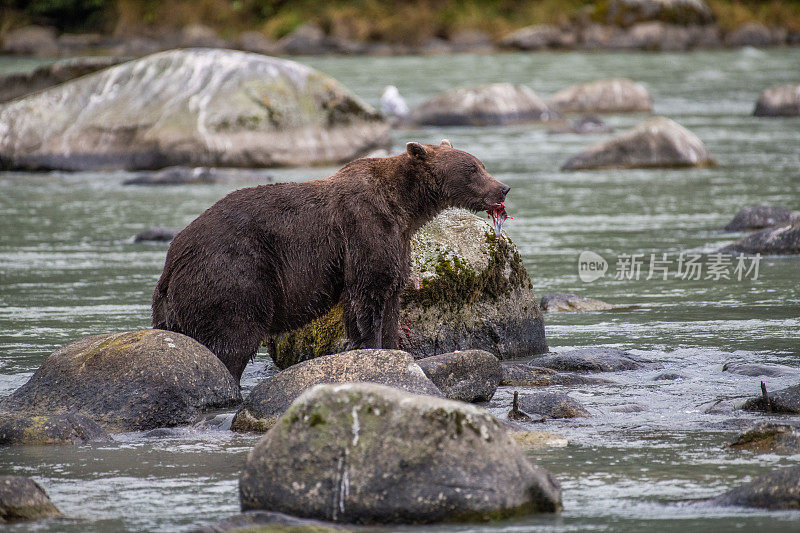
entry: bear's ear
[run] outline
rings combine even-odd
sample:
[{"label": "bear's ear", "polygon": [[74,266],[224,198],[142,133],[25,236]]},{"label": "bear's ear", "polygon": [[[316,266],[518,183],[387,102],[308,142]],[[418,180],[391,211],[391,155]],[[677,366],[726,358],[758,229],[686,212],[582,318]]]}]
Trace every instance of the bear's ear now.
[{"label": "bear's ear", "polygon": [[417,159],[423,160],[427,158],[428,154],[425,148],[422,144],[415,142],[408,142],[406,146],[407,151],[410,156]]},{"label": "bear's ear", "polygon": [[441,144],[441,146],[452,148],[452,146],[451,142],[447,139],[442,139]]}]

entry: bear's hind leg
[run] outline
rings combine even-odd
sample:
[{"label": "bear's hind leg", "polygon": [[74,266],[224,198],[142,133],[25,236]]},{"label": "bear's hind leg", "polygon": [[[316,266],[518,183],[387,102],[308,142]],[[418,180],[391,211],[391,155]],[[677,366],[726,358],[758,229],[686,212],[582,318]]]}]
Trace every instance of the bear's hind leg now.
[{"label": "bear's hind leg", "polygon": [[254,357],[267,334],[266,327],[262,324],[244,321],[235,321],[234,325],[229,323],[224,333],[207,345],[223,363],[238,383],[247,365]]}]

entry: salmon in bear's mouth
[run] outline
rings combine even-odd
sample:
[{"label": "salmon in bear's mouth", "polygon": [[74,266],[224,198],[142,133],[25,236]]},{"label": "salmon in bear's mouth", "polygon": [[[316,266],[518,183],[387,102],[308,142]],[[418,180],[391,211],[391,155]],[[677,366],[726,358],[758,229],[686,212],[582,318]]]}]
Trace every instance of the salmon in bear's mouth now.
[{"label": "salmon in bear's mouth", "polygon": [[486,211],[488,214],[495,232],[496,237],[500,237],[503,223],[508,219],[513,219],[513,217],[508,216],[505,209],[505,205],[502,203],[494,204],[490,209]]}]

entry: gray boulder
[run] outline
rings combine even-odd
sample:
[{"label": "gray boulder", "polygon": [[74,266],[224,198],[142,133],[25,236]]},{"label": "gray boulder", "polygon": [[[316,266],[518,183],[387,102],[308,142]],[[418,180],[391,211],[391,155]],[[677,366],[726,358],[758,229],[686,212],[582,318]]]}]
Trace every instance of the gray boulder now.
[{"label": "gray boulder", "polygon": [[502,367],[503,374],[499,385],[508,386],[531,387],[544,387],[554,385],[570,386],[581,385],[590,385],[611,383],[611,381],[600,378],[589,377],[571,373],[558,372],[552,369],[525,363],[514,363],[510,364],[504,364]]},{"label": "gray boulder", "polygon": [[177,333],[158,330],[136,331],[86,337],[73,342],[51,354],[26,384],[0,402],[0,412],[20,416],[47,416],[74,413],[94,420],[110,433],[190,424],[206,409],[230,406],[241,402],[241,397],[236,381],[214,354],[193,339]]},{"label": "gray boulder", "polygon": [[[460,209],[448,209],[421,228],[412,239],[412,277],[403,294],[401,311],[399,347],[418,358],[467,349],[483,349],[502,360],[523,357],[547,352],[542,315],[529,278],[517,249],[505,233],[498,239],[486,220]],[[303,360],[342,351],[346,341],[341,308],[337,306],[329,313],[305,327],[272,339],[270,353],[278,366],[284,368]]]},{"label": "gray boulder", "polygon": [[731,244],[720,249],[717,253],[728,254],[751,254],[772,255],[791,255],[800,254],[800,221],[790,225],[768,228],[752,233]]},{"label": "gray boulder", "polygon": [[484,402],[492,399],[502,376],[502,368],[498,359],[490,353],[482,350],[465,350],[428,357],[416,361],[425,374],[444,394],[449,399],[467,402]]},{"label": "gray boulder", "polygon": [[626,78],[612,78],[577,84],[555,93],[548,103],[551,108],[560,113],[609,113],[632,112],[648,112],[652,110],[652,98],[649,92],[645,87]]},{"label": "gray boulder", "polygon": [[506,83],[495,83],[448,90],[421,104],[411,111],[410,121],[419,125],[446,126],[483,126],[545,121],[553,119],[555,114],[549,110],[547,104],[528,87]]},{"label": "gray boulder", "polygon": [[561,293],[555,293],[543,296],[540,305],[543,311],[549,312],[600,311],[613,309],[617,307],[597,299],[573,294]]},{"label": "gray boulder", "polygon": [[561,353],[546,355],[532,360],[531,364],[559,371],[576,372],[614,372],[640,369],[649,363],[635,356],[624,350],[616,348],[581,348]]},{"label": "gray boulder", "polygon": [[544,393],[532,395],[524,395],[520,397],[519,402],[521,411],[532,414],[536,414],[550,418],[564,419],[565,418],[587,418],[591,416],[588,410],[581,403],[565,394],[557,393]]},{"label": "gray boulder", "polygon": [[754,116],[767,117],[794,116],[800,116],[800,84],[787,84],[770,87],[764,90],[759,97],[754,112]]},{"label": "gray boulder", "polygon": [[747,23],[727,34],[724,40],[725,45],[731,47],[742,47],[747,46],[759,48],[768,47],[777,44],[781,44],[785,39],[785,33],[776,32],[765,26],[759,23],[752,22]]},{"label": "gray boulder", "polygon": [[347,161],[390,143],[389,127],[380,114],[331,78],[299,63],[245,52],[213,49],[182,49],[159,53],[103,70],[0,106],[0,127],[5,133],[0,139],[0,161],[6,168],[83,170],[98,169],[153,169],[176,165],[199,166],[255,167],[307,165]]},{"label": "gray boulder", "polygon": [[599,15],[604,15],[605,21],[609,24],[626,27],[638,22],[655,20],[685,25],[696,24],[710,24],[714,22],[714,17],[711,10],[704,0],[610,0],[601,4]]},{"label": "gray boulder", "polygon": [[759,453],[800,454],[800,423],[778,423],[768,422],[754,426],[740,435],[730,444],[730,448],[747,450]]},{"label": "gray boulder", "polygon": [[796,510],[800,508],[800,465],[777,470],[761,476],[750,482],[733,489],[720,496],[710,500],[711,504],[722,506],[731,506],[757,508],[773,510]]},{"label": "gray boulder", "polygon": [[574,32],[553,25],[543,24],[525,27],[515,31],[507,35],[500,40],[500,45],[507,48],[512,48],[522,50],[539,50],[551,48],[568,48],[574,46],[576,41]]},{"label": "gray boulder", "polygon": [[772,227],[789,225],[794,223],[800,221],[800,214],[784,207],[763,205],[753,205],[744,208],[736,214],[732,220],[723,228],[723,231],[735,232],[759,230]]},{"label": "gray boulder", "polygon": [[772,377],[780,377],[794,375],[800,373],[800,368],[792,367],[784,365],[771,364],[767,363],[739,363],[733,362],[724,364],[722,370],[735,374],[757,377],[759,376]]},{"label": "gray boulder", "polygon": [[26,521],[63,516],[50,500],[43,488],[30,478],[20,476],[0,475],[0,523]]},{"label": "gray boulder", "polygon": [[157,226],[155,227],[151,227],[140,232],[134,236],[134,242],[169,242],[173,240],[175,236],[180,230],[180,229]]},{"label": "gray boulder", "polygon": [[442,393],[432,381],[426,376],[410,354],[397,350],[363,349],[334,354],[299,363],[257,384],[233,418],[232,429],[236,431],[267,431],[302,393],[317,384],[365,382],[376,383],[394,387],[412,393],[442,397]]},{"label": "gray boulder", "polygon": [[595,145],[568,160],[562,167],[563,170],[622,168],[658,168],[681,167],[701,167],[714,166],[715,162],[700,139],[692,133],[675,122],[665,117],[654,117],[610,140]]},{"label": "gray boulder", "polygon": [[65,82],[118,64],[128,60],[123,58],[113,57],[81,57],[63,60],[47,65],[41,66],[30,72],[10,74],[0,77],[0,102],[6,102]]},{"label": "gray boulder", "polygon": [[536,512],[555,512],[561,509],[560,487],[552,475],[531,463],[494,417],[484,410],[466,403],[413,394],[380,385],[358,383],[341,385],[319,385],[301,396],[249,454],[240,479],[241,510],[270,510],[301,517],[329,520],[335,522],[368,524],[458,522],[495,519]]},{"label": "gray boulder", "polygon": [[239,50],[267,55],[276,55],[278,51],[277,43],[266,37],[263,33],[256,31],[244,31],[237,37],[235,46]]},{"label": "gray boulder", "polygon": [[742,404],[741,408],[745,410],[777,413],[796,414],[800,414],[800,384],[772,392],[768,392],[769,406],[762,394],[756,397],[749,399]]},{"label": "gray boulder", "polygon": [[70,413],[61,415],[23,416],[4,414],[0,417],[0,446],[17,445],[46,445],[79,444],[90,442],[109,441],[110,437],[102,427],[92,420],[80,415]]}]

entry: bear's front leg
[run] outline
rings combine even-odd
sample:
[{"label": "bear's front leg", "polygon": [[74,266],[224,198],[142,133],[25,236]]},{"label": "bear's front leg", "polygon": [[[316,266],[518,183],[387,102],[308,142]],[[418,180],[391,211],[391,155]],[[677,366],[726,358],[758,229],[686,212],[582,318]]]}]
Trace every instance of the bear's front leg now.
[{"label": "bear's front leg", "polygon": [[398,291],[387,299],[384,309],[382,324],[382,340],[381,347],[387,349],[397,349],[398,345],[400,305],[400,291]]},{"label": "bear's front leg", "polygon": [[383,320],[385,300],[376,295],[358,291],[348,291],[348,303],[343,306],[345,326],[349,341],[346,349],[378,348],[382,347]]}]

